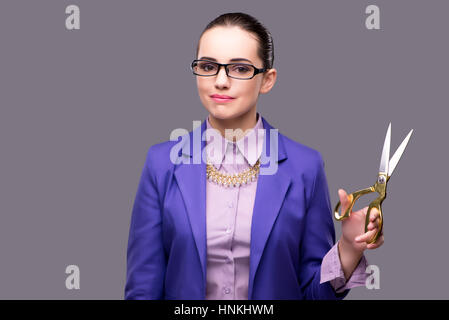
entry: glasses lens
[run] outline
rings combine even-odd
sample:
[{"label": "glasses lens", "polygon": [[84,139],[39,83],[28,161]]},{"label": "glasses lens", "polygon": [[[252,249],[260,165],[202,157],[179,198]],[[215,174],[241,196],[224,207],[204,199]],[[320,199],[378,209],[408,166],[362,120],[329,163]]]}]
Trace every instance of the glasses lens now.
[{"label": "glasses lens", "polygon": [[215,63],[206,61],[195,61],[192,66],[195,73],[199,75],[213,75],[217,73],[217,69],[218,67]]},{"label": "glasses lens", "polygon": [[231,77],[244,79],[251,78],[254,74],[254,67],[250,66],[251,65],[239,64],[232,64],[228,66],[228,73]]}]

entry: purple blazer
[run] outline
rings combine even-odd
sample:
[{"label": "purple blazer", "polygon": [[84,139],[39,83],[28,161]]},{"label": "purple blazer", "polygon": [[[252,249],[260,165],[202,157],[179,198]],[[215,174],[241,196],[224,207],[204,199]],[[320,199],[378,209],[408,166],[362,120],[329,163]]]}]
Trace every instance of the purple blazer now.
[{"label": "purple blazer", "polygon": [[[262,117],[265,135],[261,163],[265,163],[270,152],[277,152],[277,170],[275,174],[259,174],[251,228],[250,265],[248,299],[272,300],[277,299],[343,299],[350,290],[337,294],[328,281],[320,285],[320,271],[322,259],[335,243],[335,233],[328,189],[322,157],[318,151],[294,141],[279,133],[276,148],[270,137],[269,129],[275,129]],[[132,211],[127,252],[127,267],[125,291],[125,299],[177,299],[196,300],[205,299],[206,283],[206,163],[182,163],[174,164],[170,159],[171,148],[183,145],[177,141],[167,141],[153,145],[149,148],[138,187]],[[206,128],[205,119],[200,126],[190,132],[182,141],[190,143],[187,148],[179,149],[178,155],[190,160],[194,157],[202,157],[198,154],[205,146],[205,141],[201,141],[201,148],[194,148],[194,137],[201,137]]]}]

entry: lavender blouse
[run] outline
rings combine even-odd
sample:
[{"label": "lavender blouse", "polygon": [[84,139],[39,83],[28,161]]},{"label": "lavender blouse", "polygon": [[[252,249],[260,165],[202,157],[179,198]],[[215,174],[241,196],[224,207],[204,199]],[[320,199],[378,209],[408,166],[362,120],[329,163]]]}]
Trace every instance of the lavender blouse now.
[{"label": "lavender blouse", "polygon": [[[206,184],[206,217],[207,239],[207,276],[206,299],[225,300],[233,299],[242,300],[248,299],[249,267],[251,224],[257,184],[257,180],[237,187],[224,187],[207,180]],[[206,145],[210,153],[213,165],[221,173],[238,173],[254,165],[261,154],[263,149],[264,135],[263,126],[260,115],[256,114],[258,119],[256,125],[240,139],[235,143],[222,137],[216,130],[212,138],[206,133],[207,140]],[[364,272],[368,264],[364,255],[358,264],[347,283],[339,260],[338,241],[323,258],[321,266],[321,283],[330,281],[335,291],[339,293],[347,289],[364,285],[368,275]],[[221,139],[221,144],[210,144],[216,138]],[[207,129],[213,129],[207,116]]]}]

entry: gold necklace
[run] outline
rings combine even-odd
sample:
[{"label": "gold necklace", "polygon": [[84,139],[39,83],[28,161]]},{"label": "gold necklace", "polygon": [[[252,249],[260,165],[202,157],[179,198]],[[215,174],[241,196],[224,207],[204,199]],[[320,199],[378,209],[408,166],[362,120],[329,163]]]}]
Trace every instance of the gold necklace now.
[{"label": "gold necklace", "polygon": [[207,165],[206,175],[209,180],[219,185],[223,185],[225,187],[238,187],[241,185],[245,185],[251,182],[256,180],[258,176],[260,167],[260,163],[259,158],[256,163],[251,167],[237,174],[227,174],[219,172],[208,160]]}]

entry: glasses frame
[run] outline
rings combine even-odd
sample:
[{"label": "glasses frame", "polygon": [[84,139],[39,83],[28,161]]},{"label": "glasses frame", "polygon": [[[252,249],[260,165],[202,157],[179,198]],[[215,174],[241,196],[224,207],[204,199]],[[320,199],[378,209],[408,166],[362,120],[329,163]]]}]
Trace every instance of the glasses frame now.
[{"label": "glasses frame", "polygon": [[[245,63],[240,63],[236,62],[227,64],[223,64],[205,59],[196,59],[192,62],[190,67],[194,75],[201,76],[209,77],[210,76],[216,76],[219,72],[222,66],[224,67],[226,74],[228,77],[240,80],[249,80],[253,78],[258,74],[262,73],[268,70],[267,68],[258,68],[251,64]],[[243,65],[250,66],[254,68],[254,73],[251,77],[247,78],[239,78],[231,76],[228,73],[228,68],[226,68],[230,65]],[[218,68],[216,73],[215,74],[207,75],[203,75],[195,73],[194,68],[194,63],[195,63],[199,61],[204,61],[218,65]]]}]

